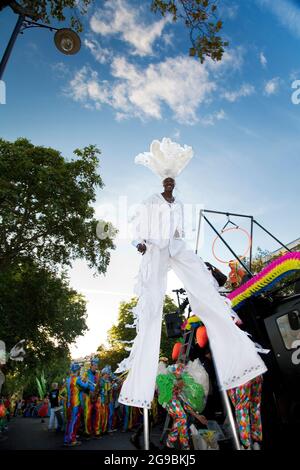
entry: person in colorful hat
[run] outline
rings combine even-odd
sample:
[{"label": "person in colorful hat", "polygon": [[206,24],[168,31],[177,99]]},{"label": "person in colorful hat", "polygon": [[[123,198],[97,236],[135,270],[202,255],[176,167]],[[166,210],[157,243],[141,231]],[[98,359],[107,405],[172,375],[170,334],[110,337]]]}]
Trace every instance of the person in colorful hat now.
[{"label": "person in colorful hat", "polygon": [[66,380],[65,387],[67,399],[67,422],[65,432],[64,441],[64,445],[69,446],[76,446],[82,443],[76,439],[77,431],[79,427],[80,423],[80,419],[82,414],[82,409],[80,395],[81,391],[84,390],[94,391],[95,387],[93,383],[85,381],[79,376],[80,368],[80,363],[72,363],[70,369],[70,374]]},{"label": "person in colorful hat", "polygon": [[199,414],[204,409],[206,388],[205,383],[205,372],[202,366],[198,364],[201,373],[195,373],[195,367],[186,366],[182,363],[178,363],[170,366],[164,371],[160,372],[157,377],[157,386],[159,394],[159,402],[167,411],[170,417],[173,421],[172,427],[168,435],[166,443],[166,448],[174,448],[178,440],[180,449],[185,450],[190,450],[188,428],[188,414],[193,416],[204,425],[208,423],[203,415]]},{"label": "person in colorful hat", "polygon": [[85,435],[89,437],[101,438],[101,410],[100,387],[100,376],[99,367],[100,361],[98,357],[93,357],[90,362],[90,367],[87,371],[85,375],[85,380],[94,386],[94,391],[92,392],[89,391],[84,393],[83,399],[84,407],[84,413]]}]

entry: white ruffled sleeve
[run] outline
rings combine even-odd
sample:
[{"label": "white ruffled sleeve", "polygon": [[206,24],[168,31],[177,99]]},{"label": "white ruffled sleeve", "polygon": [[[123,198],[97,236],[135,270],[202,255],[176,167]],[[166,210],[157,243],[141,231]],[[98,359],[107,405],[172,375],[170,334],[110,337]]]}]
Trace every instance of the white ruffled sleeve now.
[{"label": "white ruffled sleeve", "polygon": [[151,216],[153,200],[153,196],[151,196],[138,205],[133,216],[130,221],[132,238],[131,244],[136,247],[141,243],[146,243],[149,238],[151,222]]}]

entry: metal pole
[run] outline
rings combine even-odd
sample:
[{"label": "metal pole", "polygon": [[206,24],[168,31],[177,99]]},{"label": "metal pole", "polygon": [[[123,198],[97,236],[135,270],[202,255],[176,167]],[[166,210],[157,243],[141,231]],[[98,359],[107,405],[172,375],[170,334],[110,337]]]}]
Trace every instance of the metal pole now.
[{"label": "metal pole", "polygon": [[226,390],[222,390],[221,388],[219,376],[217,368],[214,359],[214,357],[211,350],[211,354],[214,366],[216,376],[218,385],[222,400],[224,408],[229,419],[229,422],[233,437],[233,442],[235,450],[241,450],[240,442],[236,427],[235,419],[232,411],[232,407],[231,407],[229,398]]},{"label": "metal pole", "polygon": [[233,437],[233,442],[235,451],[236,450],[241,450],[241,447],[239,437],[237,432],[235,420],[233,414],[228,395],[226,390],[220,390],[221,397],[223,402],[224,408],[226,410],[228,418],[229,418],[229,422]]},{"label": "metal pole", "polygon": [[7,46],[1,61],[0,66],[0,80],[2,79],[6,66],[10,56],[12,50],[25,18],[23,15],[19,15],[17,22],[14,29]]},{"label": "metal pole", "polygon": [[253,216],[243,214],[233,213],[229,212],[217,211],[205,209],[201,210],[206,213],[210,213],[220,215],[232,216],[239,217],[247,218],[251,218]]},{"label": "metal pole", "polygon": [[250,233],[251,240],[250,255],[249,264],[249,268],[252,273],[252,265],[253,249],[253,217],[251,217],[251,235]]},{"label": "metal pole", "polygon": [[203,211],[201,208],[199,215],[199,219],[198,228],[196,244],[195,254],[199,253],[198,252],[198,248],[200,236],[201,224]]},{"label": "metal pole", "polygon": [[289,252],[293,252],[285,245],[271,233],[260,224],[254,219],[254,223],[257,225],[263,230],[276,241]]},{"label": "metal pole", "polygon": [[150,445],[149,436],[149,413],[148,408],[143,408],[143,413],[144,437],[144,450],[149,450]]}]

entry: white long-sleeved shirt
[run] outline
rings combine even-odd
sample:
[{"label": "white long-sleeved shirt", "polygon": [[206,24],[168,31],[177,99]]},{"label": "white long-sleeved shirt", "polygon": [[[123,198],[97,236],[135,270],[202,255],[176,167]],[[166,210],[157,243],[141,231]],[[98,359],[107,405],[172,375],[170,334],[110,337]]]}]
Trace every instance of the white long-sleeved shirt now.
[{"label": "white long-sleeved shirt", "polygon": [[161,250],[169,245],[170,255],[174,254],[182,246],[184,234],[184,217],[183,204],[177,199],[172,203],[167,202],[161,194],[157,193],[149,197],[141,204],[133,221],[133,239],[132,243],[135,247],[140,243],[152,244],[158,246]]}]

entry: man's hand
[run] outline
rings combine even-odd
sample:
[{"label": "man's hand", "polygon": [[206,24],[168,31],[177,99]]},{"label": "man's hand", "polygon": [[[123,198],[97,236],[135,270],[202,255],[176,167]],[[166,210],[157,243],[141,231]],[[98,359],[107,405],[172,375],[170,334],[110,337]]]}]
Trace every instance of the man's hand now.
[{"label": "man's hand", "polygon": [[145,244],[139,243],[137,246],[138,251],[144,255],[146,251],[147,248]]}]

